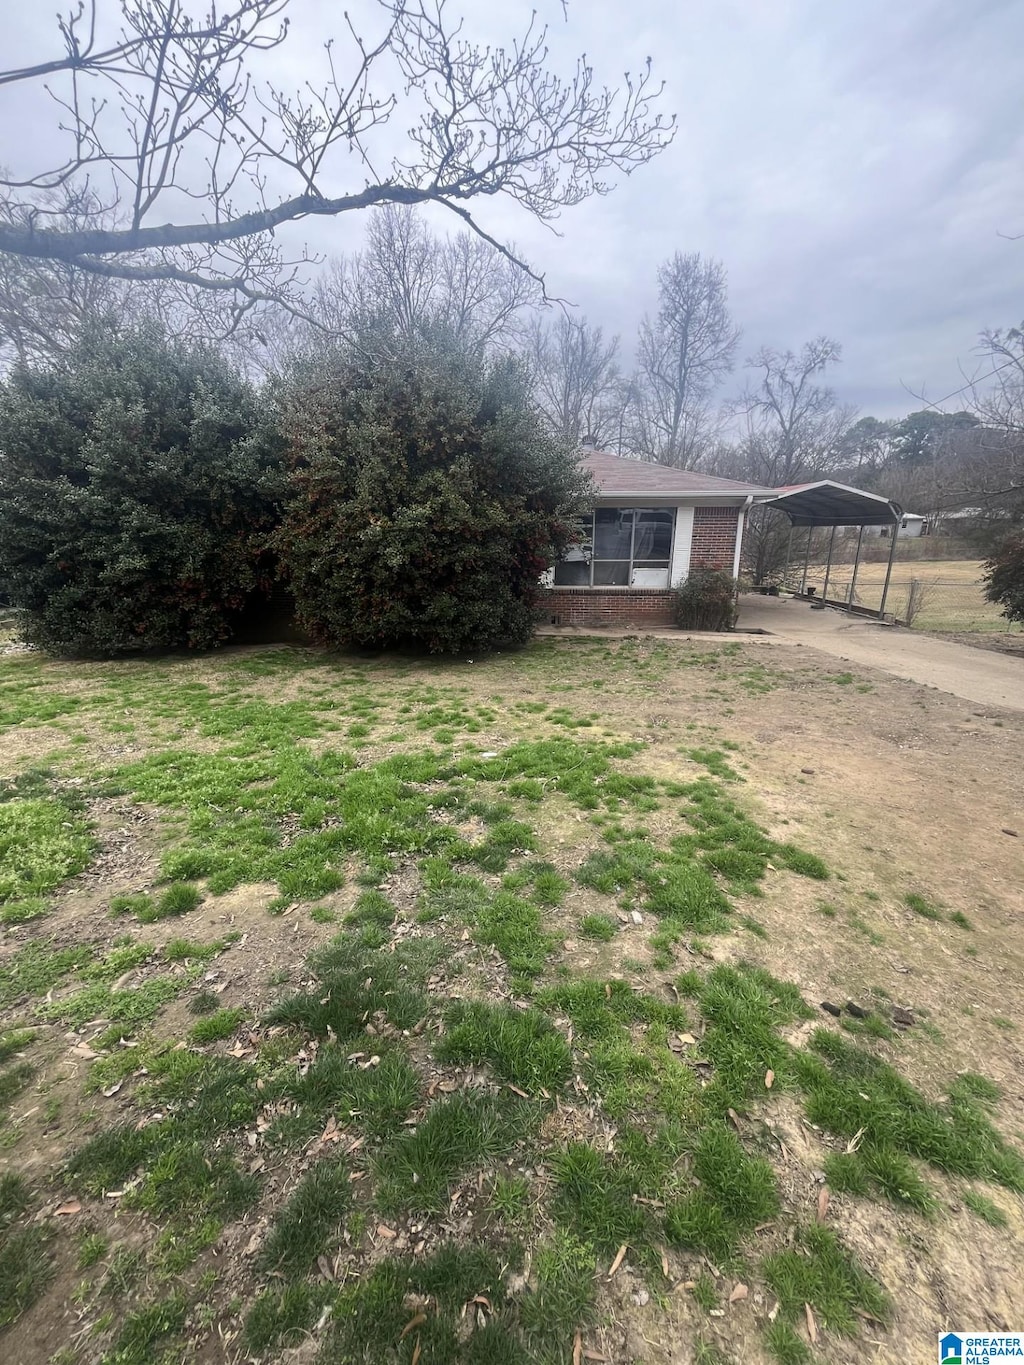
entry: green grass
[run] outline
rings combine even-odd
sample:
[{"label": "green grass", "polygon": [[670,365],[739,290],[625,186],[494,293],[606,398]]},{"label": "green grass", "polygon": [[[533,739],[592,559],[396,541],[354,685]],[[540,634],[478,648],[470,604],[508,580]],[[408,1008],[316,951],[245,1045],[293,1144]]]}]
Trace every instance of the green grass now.
[{"label": "green grass", "polygon": [[[466,1365],[529,1365],[513,1334],[515,1323],[507,1305],[502,1273],[506,1259],[496,1250],[470,1243],[462,1246],[449,1245],[426,1257],[413,1258],[392,1256],[375,1266],[364,1279],[345,1286],[334,1307],[331,1329],[324,1350],[324,1358],[359,1365],[379,1365],[383,1362],[408,1362],[418,1350],[423,1362],[459,1362]],[[467,1335],[465,1308],[478,1295],[488,1302],[494,1316],[490,1324]],[[403,1338],[403,1332],[417,1311],[408,1304],[428,1303],[422,1322]]]},{"label": "green grass", "polygon": [[0,1329],[10,1325],[43,1294],[54,1274],[54,1268],[48,1252],[52,1234],[48,1226],[9,1227],[0,1236]]},{"label": "green grass", "polygon": [[203,897],[199,887],[187,882],[174,882],[163,892],[155,902],[137,912],[140,922],[147,923],[170,917],[183,915],[197,908],[202,903]]},{"label": "green grass", "polygon": [[101,1365],[150,1365],[168,1339],[179,1336],[184,1330],[189,1305],[183,1293],[177,1292],[164,1299],[147,1305],[130,1313],[125,1316],[109,1353],[102,1358]]},{"label": "green grass", "polygon": [[742,778],[729,763],[725,753],[720,750],[695,748],[683,751],[691,761],[706,768],[712,775],[727,781],[736,782],[742,781]]},{"label": "green grass", "polygon": [[209,1015],[193,1026],[188,1035],[190,1042],[200,1046],[231,1037],[237,1030],[242,1021],[246,1016],[246,1010],[239,1008],[223,1008]]},{"label": "green grass", "polygon": [[1008,1226],[1009,1220],[1003,1210],[992,1200],[986,1196],[974,1190],[967,1190],[964,1195],[964,1202],[969,1209],[990,1225],[999,1228],[1004,1228]]},{"label": "green grass", "polygon": [[78,1239],[78,1253],[76,1263],[77,1270],[83,1271],[91,1268],[100,1262],[106,1255],[109,1245],[107,1238],[102,1233],[85,1232]]},{"label": "green grass", "polygon": [[943,916],[941,910],[925,897],[917,893],[908,893],[903,900],[907,907],[923,918],[934,921],[942,920]]},{"label": "green grass", "polygon": [[17,925],[27,923],[42,917],[49,912],[50,904],[44,899],[36,897],[11,900],[0,904],[0,924],[9,925]]},{"label": "green grass", "polygon": [[969,931],[973,931],[973,925],[963,912],[957,911],[952,913],[948,916],[949,922],[965,930]]},{"label": "green grass", "polygon": [[92,949],[84,944],[66,948],[55,947],[53,938],[30,941],[8,958],[0,968],[0,1008],[6,1008],[23,998],[44,995],[64,977],[89,961],[93,954]]},{"label": "green grass", "polygon": [[766,1326],[764,1333],[765,1343],[770,1355],[780,1365],[812,1365],[814,1358],[808,1346],[786,1319],[780,1317]]},{"label": "green grass", "polygon": [[542,972],[557,940],[555,936],[544,929],[545,916],[533,902],[505,891],[499,891],[477,912],[475,923],[475,935],[480,943],[495,947],[504,959],[515,983],[527,983]]},{"label": "green grass", "polygon": [[43,797],[0,801],[0,901],[22,902],[52,890],[87,866],[93,850],[93,840],[87,823],[62,800]]},{"label": "green grass", "polygon": [[333,1286],[313,1283],[307,1280],[289,1280],[284,1286],[267,1289],[255,1298],[246,1318],[245,1327],[245,1342],[250,1352],[261,1356],[274,1349],[287,1349],[299,1346],[314,1326],[325,1308],[337,1297],[337,1291]]},{"label": "green grass", "polygon": [[266,1270],[282,1274],[290,1278],[306,1274],[315,1268],[318,1256],[330,1254],[340,1244],[344,1228],[344,1218],[352,1203],[350,1168],[341,1159],[320,1160],[302,1179],[274,1218],[260,1255],[260,1265]]},{"label": "green grass", "polygon": [[531,1188],[529,1180],[523,1177],[512,1177],[500,1174],[495,1178],[491,1199],[491,1209],[496,1217],[511,1227],[517,1227],[527,1220],[531,1203]]},{"label": "green grass", "polygon": [[582,936],[596,941],[607,942],[614,938],[618,930],[617,922],[611,916],[601,913],[590,913],[583,916],[580,922],[580,932]]},{"label": "green grass", "polygon": [[296,1026],[321,1038],[333,1033],[341,1041],[361,1034],[365,1020],[380,1011],[396,1029],[411,1029],[426,1013],[427,1001],[422,989],[430,970],[441,954],[441,943],[429,940],[409,940],[391,952],[384,951],[373,929],[339,935],[310,962],[316,981],[315,989],[288,996],[269,1013],[269,1022]]},{"label": "green grass", "polygon": [[812,1037],[809,1051],[795,1056],[798,1081],[804,1093],[807,1119],[846,1140],[862,1133],[855,1158],[862,1164],[864,1178],[890,1197],[926,1213],[934,1203],[912,1161],[923,1162],[949,1174],[990,1181],[1019,1192],[1024,1190],[1024,1159],[999,1136],[986,1111],[1000,1092],[985,1078],[968,1073],[952,1083],[948,1101],[937,1104],[927,1099],[888,1064],[829,1030],[818,1029]]},{"label": "green grass", "polygon": [[535,1009],[520,1010],[504,1005],[492,1005],[485,1002],[464,1002],[452,1006],[445,1014],[445,1032],[434,1050],[439,1060],[460,1063],[489,1064],[498,1077],[533,1095],[546,1091],[550,1095],[561,1090],[572,1071],[572,1057],[568,1044],[543,1013]]},{"label": "green grass", "polygon": [[764,1277],[778,1300],[783,1319],[793,1322],[804,1314],[804,1306],[808,1304],[819,1314],[825,1327],[841,1335],[852,1336],[858,1329],[858,1310],[884,1324],[892,1317],[892,1304],[882,1287],[856,1262],[830,1228],[809,1226],[799,1231],[794,1248],[768,1255],[763,1262]]},{"label": "green grass", "polygon": [[774,1086],[782,1088],[791,1083],[793,1070],[790,1051],[779,1036],[780,1027],[796,1019],[814,1017],[795,986],[776,980],[760,968],[721,965],[714,968],[704,981],[680,978],[678,986],[682,994],[694,989],[707,1026],[701,1048],[714,1068],[711,1084],[704,1093],[704,1103],[724,1116],[729,1107],[742,1111],[753,1096],[764,1094],[766,1072],[774,1072]]},{"label": "green grass", "polygon": [[306,1074],[287,1081],[282,1090],[296,1102],[299,1113],[279,1126],[282,1140],[291,1136],[301,1140],[321,1129],[329,1117],[335,1116],[340,1124],[354,1126],[373,1139],[384,1139],[400,1129],[420,1096],[420,1079],[404,1052],[392,1044],[382,1044],[380,1040],[356,1036],[348,1041],[344,1049],[328,1044],[322,1044]]},{"label": "green grass", "polygon": [[644,1208],[634,1202],[635,1188],[627,1170],[610,1156],[600,1153],[587,1143],[576,1142],[552,1156],[550,1164],[555,1184],[551,1207],[554,1218],[576,1237],[600,1251],[613,1254],[623,1242],[638,1247],[652,1239],[651,1218]]},{"label": "green grass", "polygon": [[0,1064],[5,1063],[28,1047],[36,1039],[36,1030],[22,1028],[10,1030],[0,1033]]},{"label": "green grass", "polygon": [[484,1163],[506,1156],[535,1129],[539,1117],[532,1105],[507,1094],[495,1095],[462,1091],[432,1105],[414,1131],[403,1134],[386,1147],[375,1160],[379,1207],[389,1215],[405,1211],[436,1214],[442,1212],[457,1181]]}]

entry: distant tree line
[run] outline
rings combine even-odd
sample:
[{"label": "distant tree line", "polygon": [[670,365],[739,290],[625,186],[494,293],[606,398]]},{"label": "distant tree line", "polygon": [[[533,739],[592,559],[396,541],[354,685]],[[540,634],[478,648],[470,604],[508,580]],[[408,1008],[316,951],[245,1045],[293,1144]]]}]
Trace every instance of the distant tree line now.
[{"label": "distant tree line", "polygon": [[[842,350],[830,337],[815,338],[794,351],[765,346],[747,356],[743,388],[729,397],[725,390],[739,351],[740,333],[729,312],[725,268],[700,254],[675,254],[658,269],[659,306],[638,323],[633,366],[625,366],[620,339],[564,311],[545,308],[541,286],[512,259],[470,231],[439,236],[408,206],[388,206],[369,215],[364,248],[326,268],[298,311],[270,305],[250,312],[242,328],[218,330],[224,319],[214,306],[203,309],[168,283],[96,278],[57,262],[23,262],[0,254],[0,352],[9,367],[3,460],[12,465],[12,415],[32,391],[48,395],[62,384],[101,384],[95,368],[119,344],[161,348],[197,373],[230,409],[256,414],[265,445],[271,409],[280,451],[295,450],[298,390],[317,395],[305,417],[332,392],[347,413],[336,378],[360,357],[379,380],[400,355],[428,404],[431,385],[497,385],[531,428],[533,445],[557,462],[586,441],[617,452],[776,488],[828,476],[881,492],[908,509],[939,520],[946,514],[987,554],[1024,523],[1024,344],[1018,329],[988,333],[981,344],[992,382],[966,386],[964,407],[948,413],[925,407],[896,420],[858,417],[826,382]],[[749,520],[744,562],[758,581],[779,570],[789,530],[781,517],[755,514]],[[221,579],[232,602],[273,569],[314,585],[317,571],[268,541],[244,582]],[[370,515],[365,485],[340,481],[334,494]],[[286,479],[292,498],[316,481],[298,462]],[[338,639],[307,604],[299,610],[313,633]],[[228,462],[252,458],[251,434]],[[70,638],[72,607],[52,638]],[[45,586],[51,618],[63,599]],[[202,614],[189,610],[190,631],[201,631]],[[348,639],[386,636],[353,627]],[[549,552],[557,537],[553,522],[545,533]],[[71,522],[85,514],[68,504],[64,511]],[[387,442],[379,443],[375,457],[386,461]],[[555,497],[559,520],[570,503]],[[455,637],[429,636],[434,648]],[[108,452],[111,474],[118,458],[112,444]],[[431,356],[452,362],[439,371]]]}]

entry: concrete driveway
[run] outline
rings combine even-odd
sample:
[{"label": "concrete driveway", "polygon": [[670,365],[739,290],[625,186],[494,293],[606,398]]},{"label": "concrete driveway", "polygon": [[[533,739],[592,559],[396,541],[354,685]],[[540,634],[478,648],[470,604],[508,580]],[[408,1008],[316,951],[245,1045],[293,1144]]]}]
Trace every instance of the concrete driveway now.
[{"label": "concrete driveway", "polygon": [[931,686],[976,703],[1024,711],[1024,659],[937,639],[908,629],[882,625],[870,618],[852,616],[835,609],[812,609],[806,601],[794,598],[772,598],[750,593],[740,599],[739,630],[762,629],[781,641],[812,647],[845,661],[879,668],[895,676]]}]

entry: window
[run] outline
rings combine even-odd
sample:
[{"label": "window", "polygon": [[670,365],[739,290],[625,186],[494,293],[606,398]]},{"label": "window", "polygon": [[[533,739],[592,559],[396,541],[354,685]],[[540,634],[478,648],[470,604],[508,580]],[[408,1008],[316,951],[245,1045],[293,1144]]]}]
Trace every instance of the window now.
[{"label": "window", "polygon": [[567,550],[562,560],[555,565],[554,582],[556,586],[631,586],[667,588],[676,510],[672,508],[655,509],[599,507],[590,515],[581,519],[577,542]]}]

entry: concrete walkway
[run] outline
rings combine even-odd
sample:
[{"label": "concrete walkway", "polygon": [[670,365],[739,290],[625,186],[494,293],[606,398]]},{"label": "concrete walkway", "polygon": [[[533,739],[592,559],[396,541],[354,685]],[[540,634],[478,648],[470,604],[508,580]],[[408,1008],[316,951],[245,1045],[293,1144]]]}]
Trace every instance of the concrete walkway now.
[{"label": "concrete walkway", "polygon": [[814,610],[807,602],[793,598],[771,598],[753,594],[742,596],[738,629],[769,631],[777,641],[812,647],[845,661],[879,668],[895,676],[937,688],[976,703],[1024,711],[1024,658],[945,641],[903,628],[885,626],[869,618],[855,617],[834,609]]}]

